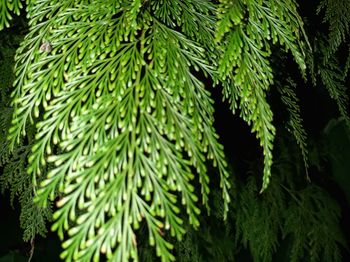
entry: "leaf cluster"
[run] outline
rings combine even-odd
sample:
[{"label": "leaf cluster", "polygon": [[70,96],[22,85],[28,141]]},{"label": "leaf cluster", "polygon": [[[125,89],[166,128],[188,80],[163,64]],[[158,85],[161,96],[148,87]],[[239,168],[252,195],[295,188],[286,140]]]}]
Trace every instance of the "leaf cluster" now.
[{"label": "leaf cluster", "polygon": [[[234,181],[237,186],[231,197],[236,200],[231,203],[227,222],[223,224],[218,222],[223,214],[220,201],[213,201],[213,210],[219,217],[208,217],[201,221],[201,230],[194,232],[189,229],[188,242],[186,252],[182,252],[179,261],[239,261],[251,259],[255,261],[280,261],[282,258],[287,261],[342,261],[342,250],[348,249],[344,234],[341,230],[339,223],[341,216],[340,206],[324,189],[314,184],[305,183],[305,180],[301,180],[304,163],[302,154],[291,139],[287,139],[289,134],[285,131],[276,144],[280,154],[275,159],[272,169],[273,174],[270,186],[263,194],[259,194],[259,183],[257,178],[259,173],[256,163],[251,162],[250,173],[245,182]],[[319,152],[310,152],[310,168],[318,164],[317,160]],[[334,156],[325,154],[321,157],[326,159]],[[199,254],[201,255],[199,259],[195,250],[200,250]],[[245,255],[245,251],[249,251],[250,256]],[[316,175],[324,176],[323,171]],[[176,250],[180,247],[176,246]]]},{"label": "leaf cluster", "polygon": [[[110,261],[139,261],[139,247],[146,236],[150,246],[154,246],[156,255],[163,261],[174,261],[172,238],[182,241],[180,245],[193,243],[199,235],[184,234],[192,228],[199,229],[202,222],[200,214],[203,209],[210,211],[210,202],[220,203],[219,212],[225,219],[230,207],[234,225],[235,238],[230,238],[231,230],[221,236],[237,248],[241,243],[250,250],[256,261],[271,259],[281,237],[293,238],[292,257],[299,258],[306,252],[305,243],[309,243],[312,257],[325,245],[326,257],[338,258],[335,242],[342,242],[338,234],[331,234],[328,228],[336,228],[340,210],[333,208],[330,215],[321,211],[333,204],[320,188],[296,189],[293,183],[286,183],[282,178],[291,177],[294,171],[293,166],[280,160],[282,164],[269,188],[273,158],[272,154],[276,131],[268,97],[270,88],[275,82],[270,60],[274,46],[282,47],[292,55],[304,77],[306,64],[314,65],[315,56],[309,48],[296,0],[273,1],[267,0],[223,0],[219,1],[199,0],[34,0],[27,1],[28,33],[20,44],[15,57],[15,78],[11,104],[0,108],[4,114],[1,137],[4,148],[12,150],[1,158],[4,166],[3,185],[10,188],[13,196],[19,195],[23,208],[22,224],[27,228],[26,239],[44,231],[43,224],[50,215],[50,202],[56,201],[52,227],[63,241],[61,258],[67,261],[98,261],[102,257]],[[214,103],[208,89],[209,83],[222,87],[224,96],[229,101],[233,112],[238,111],[256,134],[262,148],[264,158],[263,195],[259,195],[257,181],[253,175],[238,192],[232,190],[223,148],[214,127]],[[306,167],[308,160],[306,134],[303,128],[294,84],[291,80],[277,87],[283,103],[290,115],[289,126],[301,150],[303,160]],[[334,58],[330,57],[328,63],[319,64],[312,78],[320,78],[338,104],[341,114],[346,117],[347,99],[343,79]],[[1,1],[0,29],[8,24],[11,11],[18,12],[21,1]],[[302,212],[309,221],[308,228],[300,228],[288,219]],[[6,58],[0,76],[5,77],[6,91],[12,80],[9,64],[13,61]],[[207,252],[215,257],[233,258],[224,246],[221,250],[215,248]],[[188,251],[184,246],[176,247],[195,261],[202,259],[198,250]],[[214,174],[219,177],[220,193],[210,183]],[[208,243],[214,244],[217,240],[210,231],[204,231]],[[324,231],[314,229],[323,221],[325,225]],[[8,101],[8,91],[2,93],[2,101]],[[308,235],[298,234],[297,230],[306,230]],[[291,196],[294,200],[290,204],[284,200]],[[321,237],[328,239],[329,244],[322,242]],[[313,213],[321,213],[321,221]],[[4,141],[9,125],[8,140]],[[236,201],[230,204],[231,194]]]},{"label": "leaf cluster", "polygon": [[341,65],[337,59],[335,54],[341,52],[345,55],[346,51],[340,51],[343,49],[342,45],[348,42],[350,30],[350,16],[348,12],[344,12],[344,10],[349,10],[350,6],[349,1],[329,0],[322,0],[319,5],[317,11],[318,14],[324,13],[324,22],[329,25],[329,33],[326,39],[323,37],[318,37],[320,38],[315,45],[314,52],[317,58],[316,73],[320,74],[321,81],[328,91],[331,97],[336,103],[342,117],[346,120],[347,124],[350,129],[350,120],[348,116],[348,95],[346,92],[345,81],[347,77],[350,66],[350,49],[349,49],[347,58],[344,66]]},{"label": "leaf cluster", "polygon": [[[138,260],[136,232],[143,223],[147,224],[150,245],[155,246],[158,255],[164,261],[173,260],[172,245],[163,236],[167,230],[171,236],[181,239],[185,232],[180,211],[182,205],[191,225],[198,228],[200,210],[197,205],[198,197],[192,184],[195,178],[201,185],[202,204],[208,208],[209,178],[205,161],[210,160],[219,170],[225,205],[229,202],[226,163],[213,126],[213,102],[195,72],[200,71],[205,75],[212,75],[214,69],[209,63],[211,57],[206,55],[208,38],[213,38],[212,33],[203,29],[213,27],[212,5],[205,1],[179,1],[175,6],[169,1],[154,4],[141,1],[91,1],[89,5],[84,5],[84,1],[66,1],[33,1],[28,9],[30,30],[17,52],[15,89],[13,93],[15,110],[9,136],[13,146],[26,134],[28,123],[35,123],[37,129],[29,160],[28,172],[32,176],[37,205],[44,207],[59,194],[58,209],[53,216],[55,221],[52,228],[64,239],[62,258],[68,261],[74,260],[87,261],[99,259],[100,253],[104,253],[110,261],[126,261],[130,258]],[[171,14],[180,5],[185,12],[183,20],[176,20]],[[189,24],[187,11],[204,21]],[[203,34],[198,41],[193,41],[197,34],[196,28],[202,28]],[[48,173],[44,172],[48,162],[55,166]]]},{"label": "leaf cluster", "polygon": [[229,1],[223,0],[218,8],[219,18],[217,26],[216,41],[220,43],[221,57],[218,70],[222,79],[227,80],[224,84],[224,96],[230,100],[232,110],[240,109],[240,115],[252,128],[260,142],[264,155],[264,174],[262,190],[266,189],[270,179],[271,172],[273,143],[275,135],[275,128],[273,124],[273,113],[267,101],[266,96],[270,86],[274,81],[269,59],[271,55],[271,45],[279,44],[291,52],[303,73],[306,67],[305,63],[303,39],[303,23],[297,11],[297,3],[293,1]]},{"label": "leaf cluster", "polygon": [[324,53],[324,61],[327,62],[332,56],[338,50],[342,43],[346,42],[350,32],[350,14],[344,10],[349,10],[350,4],[348,1],[334,0],[322,0],[318,6],[317,13],[319,14],[324,13],[323,17],[324,17],[323,21],[329,25],[329,34],[327,38],[327,47]]},{"label": "leaf cluster", "polygon": [[49,208],[45,209],[39,207],[33,203],[34,195],[32,182],[26,171],[28,166],[27,158],[31,151],[32,143],[28,141],[33,140],[33,128],[29,126],[28,129],[30,134],[24,139],[11,151],[9,147],[10,143],[7,139],[8,129],[11,124],[13,110],[10,106],[9,101],[10,101],[9,90],[14,78],[13,69],[16,47],[21,39],[19,35],[11,36],[9,40],[2,31],[0,34],[0,87],[1,91],[0,96],[1,101],[0,108],[0,166],[1,170],[0,183],[0,188],[2,192],[9,191],[10,198],[12,206],[18,197],[20,208],[20,223],[21,227],[24,231],[23,236],[24,241],[32,240],[37,235],[45,236],[47,230],[46,223],[51,217],[51,212]]}]

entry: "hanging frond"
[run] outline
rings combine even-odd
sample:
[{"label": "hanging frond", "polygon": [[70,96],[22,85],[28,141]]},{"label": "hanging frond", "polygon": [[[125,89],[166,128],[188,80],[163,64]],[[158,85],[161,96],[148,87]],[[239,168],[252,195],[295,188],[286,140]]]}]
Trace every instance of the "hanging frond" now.
[{"label": "hanging frond", "polygon": [[[350,121],[348,109],[348,104],[349,98],[347,94],[347,89],[345,85],[343,74],[342,70],[340,69],[339,64],[335,57],[330,57],[327,64],[322,64],[318,66],[318,70],[322,83],[327,90],[330,96],[336,103],[341,116],[344,118],[349,128],[350,128]],[[326,49],[321,47],[321,50]]]},{"label": "hanging frond", "polygon": [[300,113],[299,100],[295,92],[296,85],[294,81],[289,78],[286,84],[282,86],[278,86],[277,89],[281,96],[281,101],[285,106],[289,114],[288,126],[287,128],[289,132],[293,135],[301,151],[306,171],[308,168],[308,160],[307,139],[307,135],[302,123],[302,119]]},{"label": "hanging frond", "polygon": [[319,5],[317,9],[317,13],[319,14],[324,11],[324,22],[329,23],[329,30],[328,43],[324,58],[326,64],[332,56],[338,49],[340,45],[344,42],[349,35],[350,29],[350,13],[347,11],[350,10],[350,2],[341,0],[322,0]]},{"label": "hanging frond", "polygon": [[[156,9],[144,1],[56,1],[41,0],[32,3],[29,14],[30,30],[18,51],[17,57],[15,89],[13,93],[15,110],[10,137],[13,146],[24,133],[29,123],[35,121],[37,130],[27,170],[32,175],[37,204],[44,207],[59,194],[58,209],[53,215],[54,221],[53,227],[64,240],[62,258],[68,261],[86,261],[97,260],[102,253],[111,261],[138,260],[137,245],[137,231],[142,223],[147,225],[150,245],[154,246],[162,261],[171,261],[175,258],[170,251],[173,247],[164,237],[165,231],[169,231],[171,236],[181,239],[185,232],[180,211],[184,207],[190,223],[195,228],[199,227],[198,215],[200,211],[193,182],[198,180],[201,186],[202,204],[208,208],[209,178],[206,164],[209,159],[219,170],[224,206],[227,213],[229,198],[226,166],[222,146],[217,142],[218,138],[213,127],[213,102],[203,84],[196,76],[196,71],[201,71],[204,76],[214,76],[214,69],[208,61],[213,61],[213,56],[204,51],[214,48],[213,31],[208,30],[199,39],[198,30],[214,28],[213,7],[209,1],[179,1],[175,4],[168,1],[157,3]],[[180,5],[182,12],[182,23],[172,22],[173,14]],[[190,23],[188,12],[198,15],[198,21]],[[44,172],[48,162],[55,166],[48,173]],[[153,10],[169,10],[160,13]]]},{"label": "hanging frond", "polygon": [[[34,194],[32,182],[26,171],[27,167],[27,158],[30,153],[30,145],[22,145],[17,146],[8,156],[8,160],[6,162],[0,163],[0,167],[2,167],[3,171],[0,177],[0,188],[2,192],[9,191],[12,204],[13,204],[15,199],[19,199],[20,209],[20,225],[23,230],[23,241],[29,241],[33,239],[38,235],[45,236],[47,232],[47,227],[46,223],[51,220],[52,214],[50,206],[44,208],[40,207],[34,203]],[[0,110],[0,113],[5,113],[4,111]],[[0,157],[4,157],[3,156],[1,151]]]},{"label": "hanging frond", "polygon": [[[242,118],[252,127],[262,148],[264,156],[264,170],[262,188],[254,177],[249,177],[232,204],[235,237],[231,238],[231,231],[215,235],[208,229],[197,235],[210,246],[222,238],[232,247],[227,251],[225,245],[208,251],[209,255],[217,259],[234,259],[233,243],[242,244],[251,251],[255,261],[270,261],[282,237],[293,237],[292,259],[301,259],[307,242],[312,247],[306,256],[317,258],[316,253],[324,246],[325,256],[338,260],[338,243],[342,244],[341,235],[338,231],[339,208],[317,187],[298,190],[287,181],[285,186],[283,173],[290,178],[297,172],[293,164],[275,161],[281,168],[269,188],[273,158],[272,153],[276,130],[273,124],[273,113],[268,102],[269,88],[275,82],[270,59],[274,46],[280,46],[290,53],[305,78],[305,60],[311,61],[316,82],[316,72],[337,103],[342,116],[347,117],[347,98],[344,85],[344,77],[331,53],[322,51],[330,63],[315,64],[316,58],[304,47],[308,45],[296,0],[223,0],[219,1],[201,0],[35,0],[26,2],[29,31],[17,50],[12,106],[7,103],[9,85],[12,81],[12,67],[0,64],[1,101],[7,102],[0,106],[0,164],[5,172],[0,177],[1,186],[10,190],[11,198],[18,196],[23,209],[20,220],[27,240],[45,232],[45,221],[51,218],[51,203],[55,200],[57,207],[53,215],[52,230],[56,231],[63,242],[61,258],[66,261],[140,261],[139,254],[151,254],[141,250],[145,237],[163,262],[174,261],[177,251],[187,252],[185,258],[193,261],[202,259],[199,246],[191,251],[178,245],[174,253],[171,239],[184,240],[182,244],[195,243],[195,236],[184,233],[200,228],[200,213],[214,202],[219,218],[226,218],[232,193],[224,151],[214,127],[214,103],[206,86],[213,85],[222,86],[224,97],[230,101],[232,111],[239,110]],[[306,134],[302,126],[297,98],[291,81],[287,86],[278,86],[282,101],[290,115],[289,126],[301,150],[302,157],[307,166]],[[21,1],[0,1],[0,30],[9,24],[10,14],[19,12]],[[338,48],[348,32],[345,16],[339,20],[344,32],[334,36],[332,50]],[[289,212],[295,215],[304,212],[304,219],[311,219],[308,228],[292,224]],[[212,197],[210,179],[217,175],[220,187]],[[330,204],[335,206],[328,217],[325,211]],[[323,209],[320,220],[313,216],[319,209]],[[298,230],[310,230],[298,238]],[[292,194],[291,204],[284,200]],[[13,62],[6,54],[6,64]],[[326,226],[336,231],[332,236]],[[325,227],[317,232],[317,224]]]},{"label": "hanging frond", "polygon": [[271,54],[270,45],[278,43],[290,51],[304,74],[305,66],[303,50],[301,43],[302,21],[297,12],[297,7],[295,1],[232,1],[222,0],[218,10],[217,40],[222,52],[219,67],[220,78],[228,81],[224,85],[224,93],[231,103],[232,110],[239,108],[241,112],[241,116],[247,123],[252,125],[252,130],[260,141],[264,155],[264,174],[262,192],[268,186],[271,173],[273,141],[275,134],[275,129],[272,123],[273,114],[266,99],[266,94],[274,80],[269,60]]}]

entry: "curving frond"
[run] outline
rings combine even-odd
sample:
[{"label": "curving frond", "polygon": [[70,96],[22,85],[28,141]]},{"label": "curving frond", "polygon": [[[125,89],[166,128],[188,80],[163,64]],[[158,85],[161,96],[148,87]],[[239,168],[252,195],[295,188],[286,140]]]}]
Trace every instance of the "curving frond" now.
[{"label": "curving frond", "polygon": [[218,10],[217,40],[222,52],[219,67],[219,72],[222,79],[226,80],[224,92],[225,97],[229,99],[233,112],[239,107],[241,117],[250,125],[258,138],[263,149],[264,157],[264,174],[262,192],[268,186],[271,173],[273,141],[275,134],[275,129],[272,123],[273,119],[273,114],[266,99],[266,95],[269,87],[273,82],[273,75],[269,60],[271,53],[271,44],[279,44],[290,50],[303,73],[306,67],[304,62],[303,45],[301,44],[303,23],[297,12],[297,5],[295,1],[232,1],[222,0]]},{"label": "curving frond", "polygon": [[[184,209],[192,226],[198,228],[199,198],[193,184],[197,179],[201,186],[202,204],[208,208],[209,180],[206,161],[210,159],[219,171],[224,204],[227,212],[229,182],[222,148],[213,127],[213,101],[195,72],[200,71],[206,76],[213,76],[215,68],[209,63],[215,57],[205,52],[215,45],[212,31],[203,29],[214,28],[213,7],[209,1],[179,1],[176,5],[166,1],[157,4],[157,9],[165,13],[154,12],[154,7],[146,1],[50,1],[41,0],[32,3],[29,14],[30,20],[30,31],[18,51],[17,57],[15,89],[13,93],[15,110],[10,137],[13,146],[24,133],[29,122],[35,121],[37,129],[27,171],[32,175],[37,204],[45,206],[59,195],[58,210],[53,214],[54,222],[53,228],[64,240],[62,258],[66,260],[90,261],[99,257],[102,252],[110,261],[126,261],[131,258],[137,260],[137,231],[141,224],[147,224],[150,245],[154,245],[162,261],[172,261],[174,257],[170,251],[173,247],[164,237],[165,231],[169,231],[171,236],[181,239],[185,232],[180,209]],[[196,22],[175,23],[168,17],[180,5],[184,22],[191,11],[200,19]],[[47,173],[43,171],[48,162],[56,166]]]},{"label": "curving frond", "polygon": [[277,89],[281,96],[281,101],[285,106],[289,114],[288,126],[287,127],[288,131],[293,135],[301,151],[306,171],[307,171],[308,167],[308,158],[307,139],[307,135],[302,123],[302,119],[299,104],[299,100],[295,92],[296,85],[294,81],[289,78],[286,84],[282,86],[278,86]]},{"label": "curving frond", "polygon": [[[318,65],[318,72],[322,83],[327,90],[330,96],[336,103],[341,116],[344,118],[349,128],[350,128],[350,119],[348,113],[348,103],[349,99],[343,73],[336,58],[334,57],[329,58],[327,63],[322,63]],[[325,55],[327,48],[321,45],[320,51]]]},{"label": "curving frond", "polygon": [[349,34],[350,26],[350,14],[346,11],[350,9],[350,2],[341,0],[322,0],[319,5],[317,11],[319,15],[323,11],[324,15],[323,21],[329,24],[329,28],[328,45],[325,53],[324,60],[326,64],[332,56],[339,48],[341,44],[345,41]]}]

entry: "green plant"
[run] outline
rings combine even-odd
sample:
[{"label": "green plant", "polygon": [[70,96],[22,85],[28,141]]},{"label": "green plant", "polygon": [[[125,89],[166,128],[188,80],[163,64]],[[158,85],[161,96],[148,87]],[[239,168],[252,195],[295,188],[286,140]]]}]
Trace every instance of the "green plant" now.
[{"label": "green plant", "polygon": [[[138,233],[142,228],[162,261],[174,261],[173,246],[167,234],[181,241],[186,231],[185,222],[196,228],[200,227],[200,210],[209,209],[211,187],[209,165],[215,166],[219,177],[222,201],[223,219],[228,214],[230,199],[230,180],[223,149],[213,125],[213,101],[208,90],[209,84],[222,88],[224,97],[229,101],[233,112],[239,110],[240,116],[251,126],[263,149],[264,163],[261,193],[269,187],[273,159],[272,152],[276,131],[273,121],[273,113],[267,98],[274,81],[273,69],[270,63],[272,48],[279,47],[289,52],[299,66],[302,76],[306,77],[307,56],[312,53],[296,1],[248,0],[231,1],[187,0],[118,0],[27,0],[26,7],[29,29],[18,49],[15,58],[15,77],[12,95],[12,107],[4,116],[12,116],[11,128],[4,119],[2,140],[9,127],[8,141],[3,140],[2,158],[15,157],[6,163],[3,185],[13,187],[12,194],[19,194],[38,211],[40,226],[31,230],[26,239],[33,238],[34,234],[44,232],[42,226],[50,214],[51,201],[57,202],[52,227],[64,242],[61,258],[67,261],[98,261],[103,254],[110,261],[138,260]],[[282,100],[290,114],[290,126],[300,148],[307,168],[306,134],[303,129],[297,99],[291,85],[278,87]],[[344,78],[339,75],[335,63],[324,63],[312,77],[320,77],[338,104],[341,114],[347,118],[347,98],[343,84]],[[0,1],[0,30],[10,25],[11,14],[19,12],[22,0]],[[341,37],[335,36],[324,55],[332,62],[332,56],[347,32],[347,20],[340,20],[345,27]],[[254,257],[269,259],[277,241],[273,230],[268,238],[272,247],[257,253],[252,248]],[[7,176],[6,168],[17,169],[18,176]],[[24,217],[29,217],[28,208],[24,203]],[[323,2],[321,8],[336,8]],[[241,233],[246,244],[250,238]],[[247,187],[250,193],[257,189]],[[8,145],[12,153],[7,153]]]},{"label": "green plant", "polygon": [[22,39],[21,35],[17,35],[7,36],[4,32],[0,32],[0,73],[0,84],[1,88],[0,97],[1,101],[0,108],[0,168],[2,168],[2,173],[0,177],[0,187],[2,192],[9,189],[10,193],[11,204],[14,204],[15,198],[19,199],[21,209],[20,224],[24,231],[23,238],[26,241],[33,240],[36,235],[40,235],[45,236],[46,230],[46,221],[52,217],[50,208],[41,208],[33,202],[34,196],[33,186],[31,178],[26,171],[27,167],[27,159],[30,154],[34,139],[34,130],[33,126],[28,126],[26,140],[22,139],[11,152],[9,149],[10,142],[6,139],[8,133],[8,129],[11,124],[11,117],[13,113],[13,109],[10,105],[11,100],[9,91],[14,78],[13,69],[13,59],[17,46]]}]

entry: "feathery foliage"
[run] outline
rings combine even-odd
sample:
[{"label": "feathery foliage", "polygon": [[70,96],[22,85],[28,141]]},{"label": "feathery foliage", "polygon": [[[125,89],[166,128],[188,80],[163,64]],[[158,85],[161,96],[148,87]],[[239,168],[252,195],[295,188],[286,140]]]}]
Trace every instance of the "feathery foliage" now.
[{"label": "feathery foliage", "polygon": [[346,82],[346,77],[344,77],[344,72],[348,70],[342,70],[339,62],[336,56],[332,56],[326,59],[329,48],[326,40],[318,36],[322,39],[318,39],[316,43],[315,42],[314,53],[307,60],[310,69],[310,73],[313,85],[317,86],[318,84],[322,84],[328,92],[332,100],[334,100],[342,117],[346,122],[350,129],[350,121],[348,109],[349,107],[349,98],[347,92]]},{"label": "feathery foliage", "polygon": [[334,0],[322,0],[319,5],[317,11],[318,15],[319,14],[324,11],[324,22],[329,23],[329,34],[327,43],[328,45],[325,51],[324,61],[327,62],[332,56],[339,48],[341,44],[345,42],[350,32],[350,14],[346,11],[350,9],[350,1]]},{"label": "feathery foliage", "polygon": [[269,60],[271,53],[271,44],[278,43],[291,52],[303,73],[306,67],[304,59],[301,30],[302,31],[303,22],[297,12],[297,4],[293,1],[226,1],[222,0],[219,8],[219,19],[217,29],[216,40],[220,45],[222,53],[218,69],[222,79],[226,80],[224,84],[224,96],[230,100],[232,110],[239,108],[243,119],[252,125],[252,130],[257,136],[263,149],[264,157],[264,176],[262,190],[266,189],[270,179],[270,171],[272,163],[272,152],[275,129],[272,122],[273,114],[265,96],[274,80]]},{"label": "feathery foliage", "polygon": [[[339,204],[323,189],[316,185],[308,183],[300,179],[303,175],[304,160],[301,152],[292,140],[286,135],[284,140],[278,140],[276,144],[278,153],[275,158],[272,170],[272,177],[270,185],[263,194],[259,194],[259,184],[257,179],[259,172],[256,161],[251,162],[250,175],[245,182],[233,181],[237,186],[231,197],[236,200],[230,203],[230,208],[227,223],[220,223],[223,215],[222,204],[218,201],[213,201],[213,212],[218,215],[202,219],[200,231],[194,232],[190,227],[186,236],[186,247],[184,251],[181,246],[175,245],[175,250],[180,253],[179,261],[225,261],[229,262],[250,260],[257,261],[342,261],[341,254],[341,248],[347,248],[347,244],[339,227],[340,211]],[[320,150],[310,152],[309,166],[319,165],[316,161],[319,157]],[[242,247],[249,251],[252,257],[242,256]],[[280,252],[281,248],[286,251],[282,259],[275,254]],[[330,158],[335,156],[324,154],[322,158]],[[213,194],[216,200],[219,192],[215,190]]]},{"label": "feathery foliage", "polygon": [[[198,15],[204,22],[197,27],[213,26],[213,6],[207,1],[190,2],[182,1],[173,6],[168,2],[158,3],[156,8],[146,2],[137,1],[116,3],[112,1],[91,1],[89,5],[83,5],[85,1],[32,1],[28,13],[30,20],[30,32],[21,44],[16,59],[16,88],[13,93],[15,110],[10,135],[12,145],[25,133],[28,122],[37,122],[36,140],[29,161],[28,172],[32,175],[38,203],[46,207],[48,199],[54,200],[59,191],[62,195],[53,217],[55,221],[53,228],[63,240],[67,231],[69,238],[63,245],[65,249],[61,256],[68,261],[75,260],[88,261],[99,258],[101,251],[112,261],[125,261],[129,258],[137,259],[137,241],[135,232],[143,222],[147,223],[150,244],[156,246],[157,252],[164,262],[175,259],[170,252],[172,245],[163,238],[163,230],[169,230],[171,235],[180,239],[185,232],[181,225],[183,220],[179,215],[179,200],[184,206],[190,222],[196,228],[199,224],[197,216],[200,212],[196,204],[198,198],[191,183],[197,174],[201,187],[202,203],[207,206],[209,189],[205,160],[211,159],[220,172],[224,201],[229,202],[226,164],[213,127],[212,102],[209,94],[193,72],[200,70],[206,75],[212,75],[214,68],[209,65],[210,57],[205,56],[206,46],[200,42],[212,42],[210,31],[202,29],[198,43],[194,41],[196,23],[190,26],[186,22],[172,21],[171,15],[181,3],[183,9]],[[42,175],[46,160],[56,166],[46,176],[39,186],[36,181]],[[60,14],[57,18],[50,18],[56,13]],[[95,39],[87,42],[86,38]]]},{"label": "feathery foliage", "polygon": [[306,258],[310,261],[343,261],[340,253],[339,244],[346,248],[346,242],[340,230],[337,222],[340,216],[340,209],[336,202],[327,195],[328,194],[316,186],[311,186],[298,192],[290,192],[296,200],[290,205],[288,215],[286,218],[284,232],[285,236],[289,234],[292,236],[291,253],[290,261],[300,261],[301,258]]},{"label": "feathery foliage", "polygon": [[318,13],[324,12],[324,22],[329,23],[329,34],[326,40],[321,40],[318,48],[321,56],[319,67],[319,72],[322,82],[330,93],[331,98],[335,100],[342,116],[346,121],[350,129],[350,120],[348,116],[348,95],[347,95],[344,81],[348,73],[350,62],[350,48],[349,51],[347,60],[343,69],[342,70],[334,54],[340,49],[341,44],[346,43],[350,33],[350,14],[345,10],[350,10],[350,1],[332,0],[322,0],[318,7],[317,12]]},{"label": "feathery foliage", "polygon": [[9,142],[6,138],[11,121],[13,111],[9,104],[10,99],[9,90],[13,81],[14,76],[13,71],[13,63],[16,47],[23,38],[17,35],[13,36],[7,36],[2,32],[0,32],[0,73],[0,86],[1,90],[0,95],[1,102],[0,107],[0,167],[2,171],[0,178],[0,188],[3,193],[7,189],[10,193],[11,204],[14,205],[15,198],[18,198],[21,210],[20,217],[20,223],[21,227],[24,231],[23,238],[26,241],[33,239],[37,235],[45,236],[47,230],[46,223],[51,217],[51,212],[50,208],[42,209],[33,203],[34,195],[32,182],[26,171],[27,167],[27,158],[31,151],[32,142],[34,137],[33,132],[33,126],[28,126],[29,133],[26,138],[21,140],[19,144],[10,152]]},{"label": "feathery foliage", "polygon": [[[270,58],[275,45],[291,53],[305,78],[306,56],[310,51],[296,1],[248,0],[162,0],[34,0],[26,2],[29,31],[18,48],[15,58],[15,76],[11,108],[7,105],[6,117],[12,114],[11,128],[7,117],[4,122],[1,140],[8,131],[9,141],[4,142],[12,151],[5,156],[7,168],[2,176],[5,187],[13,187],[12,192],[23,200],[23,217],[29,218],[25,238],[33,238],[34,234],[44,232],[42,225],[50,216],[51,201],[56,203],[52,228],[63,241],[61,258],[67,261],[98,261],[103,258],[112,261],[147,260],[148,253],[141,248],[142,259],[138,254],[145,235],[161,261],[175,261],[172,238],[194,243],[187,231],[199,228],[202,221],[199,215],[204,209],[210,211],[211,200],[220,196],[220,213],[225,220],[230,208],[235,215],[235,238],[228,243],[242,243],[249,248],[255,260],[270,260],[277,246],[283,227],[287,235],[294,235],[296,226],[278,219],[282,211],[298,213],[298,208],[284,202],[285,193],[279,183],[270,184],[273,145],[276,133],[268,97],[274,78]],[[214,127],[213,102],[208,88],[210,84],[220,86],[234,113],[238,109],[241,117],[253,128],[263,150],[264,160],[263,181],[261,189],[253,176],[238,195],[232,190],[223,148]],[[282,100],[290,114],[290,126],[300,148],[305,163],[307,163],[306,136],[301,124],[298,100],[291,86],[279,87]],[[335,66],[325,67],[319,66],[321,79],[338,103],[342,115],[346,115],[346,99],[344,86],[333,84],[340,79]],[[0,30],[9,24],[10,14],[19,12],[21,1],[2,1],[0,5]],[[312,194],[295,193],[297,199],[313,211]],[[209,253],[216,257],[229,258],[227,251],[213,249]],[[220,194],[213,188],[209,178],[219,176]],[[336,224],[339,211],[335,208],[326,226]],[[323,233],[332,245],[339,240],[338,235],[330,235],[328,231]],[[185,255],[199,261],[201,256],[195,249]],[[311,227],[322,222],[307,213]],[[317,194],[316,199],[320,208],[329,207]],[[316,242],[318,236],[312,232],[306,241]],[[207,242],[216,243],[215,237],[210,239],[211,231],[206,231]],[[18,172],[13,176],[8,176],[16,167]],[[235,203],[230,203],[230,195],[234,195]],[[301,257],[301,252],[295,251],[295,257]],[[5,71],[6,77],[13,74]],[[321,248],[315,245],[314,252]],[[267,193],[259,196],[258,191]]]},{"label": "feathery foliage", "polygon": [[343,75],[336,60],[331,58],[327,65],[319,66],[319,71],[322,82],[328,91],[331,97],[336,102],[339,111],[342,117],[347,121],[349,126],[350,120],[348,114],[348,101],[349,99],[347,94],[345,85]]},{"label": "feathery foliage", "polygon": [[304,164],[307,171],[308,165],[308,158],[307,139],[307,135],[305,130],[302,124],[302,119],[299,104],[299,100],[295,92],[296,87],[296,83],[290,78],[288,78],[285,85],[276,87],[280,94],[282,103],[284,104],[289,114],[289,117],[287,129],[294,137],[301,151],[303,158]]}]

